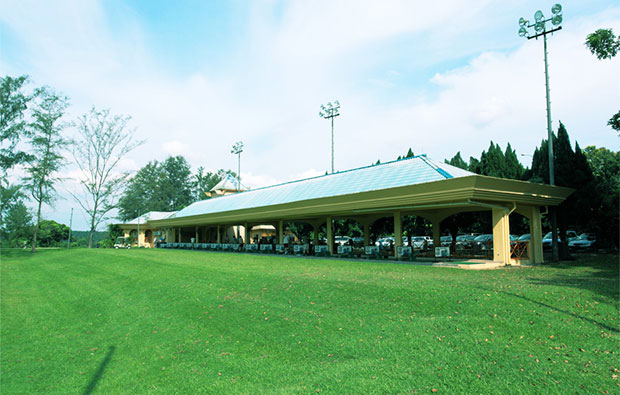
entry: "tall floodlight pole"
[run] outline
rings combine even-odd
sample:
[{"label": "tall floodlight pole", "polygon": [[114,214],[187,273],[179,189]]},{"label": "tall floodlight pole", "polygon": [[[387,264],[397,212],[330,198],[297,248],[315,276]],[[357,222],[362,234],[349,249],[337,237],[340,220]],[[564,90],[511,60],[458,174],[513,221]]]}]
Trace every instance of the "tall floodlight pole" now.
[{"label": "tall floodlight pole", "polygon": [[[236,154],[238,157],[238,171],[237,176],[238,192],[240,192],[241,185],[240,180],[240,156],[243,151],[243,149],[244,145],[242,141],[237,141],[233,146],[231,152],[232,154]],[[239,242],[240,236],[240,226],[237,226],[237,239]],[[247,243],[246,239],[243,243]]]},{"label": "tall floodlight pole", "polygon": [[71,244],[72,226],[73,208],[71,208],[70,222],[69,229],[69,235],[67,243],[67,249],[70,249]]},{"label": "tall floodlight pole", "polygon": [[[535,22],[531,23],[523,17],[519,20],[520,29],[519,30],[519,36],[529,39],[543,37],[544,47],[545,82],[546,82],[546,101],[547,121],[548,143],[549,181],[551,186],[555,184],[554,173],[553,137],[550,104],[550,92],[549,85],[548,64],[547,35],[553,33],[562,29],[561,25],[562,21],[562,6],[556,3],[551,10],[553,17],[546,19],[540,9],[534,14]],[[557,238],[557,219],[555,207],[551,210],[552,234],[552,246],[553,260],[557,261],[559,257]],[[552,26],[550,30],[547,30],[547,22],[551,22]],[[530,34],[530,28],[534,28],[534,32]]]},{"label": "tall floodlight pole", "polygon": [[334,118],[340,115],[339,113],[340,103],[336,99],[333,105],[330,101],[327,106],[321,105],[321,111],[319,112],[319,116],[326,119],[331,119],[331,172],[334,173]]}]

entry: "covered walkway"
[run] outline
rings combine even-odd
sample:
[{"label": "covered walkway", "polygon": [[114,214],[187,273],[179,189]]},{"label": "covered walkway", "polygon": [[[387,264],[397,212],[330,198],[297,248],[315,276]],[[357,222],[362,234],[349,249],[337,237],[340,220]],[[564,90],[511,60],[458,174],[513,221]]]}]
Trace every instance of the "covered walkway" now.
[{"label": "covered walkway", "polygon": [[305,222],[314,228],[312,245],[319,246],[318,231],[321,226],[325,226],[327,254],[335,254],[333,223],[334,219],[354,219],[363,227],[364,246],[374,246],[370,242],[370,227],[378,218],[393,217],[395,241],[394,255],[402,251],[402,216],[414,215],[427,219],[432,225],[433,239],[438,245],[441,233],[441,222],[450,216],[461,212],[490,211],[492,216],[493,250],[492,261],[504,264],[520,263],[511,258],[509,231],[510,215],[516,212],[529,219],[531,239],[528,258],[520,262],[543,263],[542,243],[541,212],[546,212],[547,206],[558,205],[573,191],[567,188],[482,176],[442,163],[436,162],[423,155],[401,160],[233,194],[197,202],[165,218],[148,220],[149,226],[165,233],[167,243],[224,243],[223,236],[229,227],[243,226],[245,230],[237,242],[250,245],[249,229],[254,225],[267,224],[275,226],[277,234],[277,245],[282,245],[286,222]]}]

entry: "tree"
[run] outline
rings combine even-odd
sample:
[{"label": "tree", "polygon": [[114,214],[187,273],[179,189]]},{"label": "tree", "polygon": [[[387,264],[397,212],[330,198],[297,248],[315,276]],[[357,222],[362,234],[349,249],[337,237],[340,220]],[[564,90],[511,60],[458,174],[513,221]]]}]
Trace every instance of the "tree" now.
[{"label": "tree", "polygon": [[596,56],[600,60],[613,58],[617,53],[620,48],[620,36],[616,38],[612,29],[599,29],[593,33],[587,35],[585,44],[590,50],[592,54]]},{"label": "tree", "polygon": [[42,220],[40,224],[40,236],[38,240],[38,245],[42,247],[49,247],[61,245],[66,245],[67,240],[69,236],[69,227],[66,225],[58,223],[52,220]]},{"label": "tree", "polygon": [[618,208],[620,204],[620,152],[614,152],[606,148],[598,148],[593,146],[589,146],[584,149],[584,154],[592,171],[595,181],[595,187],[593,193],[597,198],[593,211],[595,215],[590,220],[586,230],[597,234],[598,240],[601,246],[612,246],[618,249],[619,233],[618,224],[620,220],[620,214]]},{"label": "tree", "polygon": [[90,223],[88,247],[92,249],[93,235],[99,225],[110,211],[115,208],[118,195],[123,188],[128,175],[116,172],[119,161],[131,151],[143,142],[134,140],[134,131],[127,128],[131,117],[120,115],[111,115],[109,109],[98,111],[93,107],[89,113],[82,116],[78,119],[77,126],[79,138],[74,146],[73,155],[76,163],[82,173],[81,185],[82,189],[81,193],[72,195],[76,201],[86,213]]},{"label": "tree", "polygon": [[28,158],[28,154],[18,149],[17,146],[22,136],[27,133],[26,122],[24,119],[24,114],[31,97],[22,92],[23,86],[27,81],[28,76],[21,76],[17,78],[7,76],[0,79],[0,169],[2,169],[2,177],[6,177],[6,172],[15,165],[25,162]]},{"label": "tree", "polygon": [[17,78],[7,76],[0,79],[0,227],[8,209],[22,197],[19,185],[10,185],[8,177],[8,171],[13,167],[18,164],[24,163],[29,157],[27,153],[18,149],[18,144],[23,136],[27,136],[28,132],[24,115],[31,97],[23,93],[23,87],[27,82],[27,76],[21,76]]},{"label": "tree", "polygon": [[32,111],[33,121],[29,126],[32,134],[30,142],[33,152],[32,158],[28,163],[26,169],[28,176],[24,178],[25,186],[37,204],[36,221],[34,226],[31,251],[35,252],[37,243],[37,235],[41,221],[41,209],[43,204],[52,205],[54,198],[54,183],[60,179],[54,175],[62,166],[64,158],[59,151],[68,143],[61,137],[60,133],[67,126],[61,120],[68,105],[68,98],[59,95],[46,86],[35,90],[35,105]]},{"label": "tree", "polygon": [[205,171],[204,167],[200,166],[197,170],[196,174],[192,177],[192,193],[194,201],[198,201],[206,199],[208,197],[204,194],[208,192],[223,179],[228,175],[230,175],[235,178],[237,177],[236,173],[230,170],[221,169],[216,172]]},{"label": "tree", "polygon": [[[585,44],[590,50],[599,60],[608,59],[615,57],[620,49],[620,36],[616,37],[614,34],[612,29],[599,29],[593,33],[587,35]],[[607,124],[618,133],[620,133],[620,111],[619,111],[611,117]]]},{"label": "tree", "polygon": [[445,163],[449,164],[456,167],[466,170],[468,169],[468,164],[462,159],[460,151],[453,157],[449,161],[445,159]]},{"label": "tree", "polygon": [[21,199],[18,198],[7,206],[3,221],[0,225],[0,239],[3,247],[18,247],[25,246],[32,235],[32,215]]}]

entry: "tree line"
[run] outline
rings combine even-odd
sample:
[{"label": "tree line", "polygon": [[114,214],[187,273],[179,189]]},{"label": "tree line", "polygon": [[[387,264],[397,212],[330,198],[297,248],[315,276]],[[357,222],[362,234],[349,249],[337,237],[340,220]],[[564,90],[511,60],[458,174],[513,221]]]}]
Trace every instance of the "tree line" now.
[{"label": "tree line", "polygon": [[[10,77],[0,77],[0,240],[3,245],[14,246],[24,239],[24,229],[29,229],[32,235],[28,239],[33,253],[38,245],[46,245],[39,232],[44,224],[41,212],[43,204],[52,206],[58,197],[55,187],[61,179],[60,172],[67,164],[66,158],[71,157],[81,173],[79,181],[80,190],[70,192],[73,198],[85,212],[90,224],[88,246],[92,248],[94,235],[98,226],[109,217],[109,213],[116,205],[118,194],[122,192],[127,175],[117,172],[119,160],[141,143],[134,138],[134,130],[128,127],[130,116],[112,115],[108,109],[98,110],[94,107],[87,113],[72,121],[67,120],[66,111],[70,104],[69,99],[48,86],[38,87],[29,92],[25,89],[29,81],[28,76]],[[32,218],[24,202],[27,198],[32,200],[36,208]],[[26,176],[19,178],[10,176],[10,172],[22,168]],[[67,131],[70,127],[77,131],[77,136],[74,140],[67,137]]]},{"label": "tree line", "polygon": [[[68,157],[80,172],[79,189],[68,192],[85,214],[89,225],[87,244],[89,248],[98,242],[97,230],[102,223],[110,219],[112,210],[119,209],[118,220],[130,220],[149,211],[177,211],[196,201],[206,198],[205,194],[226,175],[237,176],[233,171],[221,169],[211,173],[201,166],[193,175],[186,159],[181,156],[170,157],[161,162],[151,161],[132,177],[118,170],[118,163],[129,153],[144,142],[135,139],[135,130],[129,126],[132,117],[114,114],[108,109],[99,110],[94,107],[88,112],[71,121],[66,119],[66,111],[70,104],[69,99],[48,86],[35,88],[28,92],[29,77],[4,76],[0,81],[0,239],[3,246],[23,247],[26,241],[34,253],[38,246],[61,245],[61,237],[69,238],[68,226],[41,218],[42,205],[53,206],[58,197],[55,186],[64,179],[58,175],[68,163]],[[21,178],[9,176],[19,168],[26,174]],[[36,205],[33,214],[24,203],[29,199]],[[77,138],[69,139],[66,134],[70,128],[77,132]]]}]

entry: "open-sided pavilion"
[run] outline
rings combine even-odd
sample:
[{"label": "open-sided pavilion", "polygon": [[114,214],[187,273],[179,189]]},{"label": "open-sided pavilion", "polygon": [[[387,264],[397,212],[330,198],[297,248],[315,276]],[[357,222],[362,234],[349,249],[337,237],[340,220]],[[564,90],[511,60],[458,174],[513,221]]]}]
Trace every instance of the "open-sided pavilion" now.
[{"label": "open-sided pavilion", "polygon": [[220,244],[224,230],[233,226],[243,226],[245,230],[244,242],[249,243],[249,228],[259,224],[272,224],[277,228],[278,242],[282,243],[285,221],[306,222],[314,228],[314,244],[318,244],[318,228],[324,225],[330,253],[334,253],[333,219],[354,219],[360,223],[364,232],[364,244],[369,245],[370,227],[378,218],[394,217],[395,247],[402,246],[402,216],[414,215],[424,218],[432,223],[433,238],[438,244],[441,233],[441,222],[450,216],[461,212],[492,211],[493,261],[505,264],[518,263],[511,260],[509,229],[510,214],[516,212],[529,219],[531,237],[528,263],[543,263],[541,215],[549,206],[558,205],[572,193],[572,189],[560,187],[478,175],[431,159],[423,155],[410,158],[242,192],[197,202],[165,218],[148,220],[149,226],[165,232],[167,242],[189,242],[189,236],[198,243],[215,241]]}]

